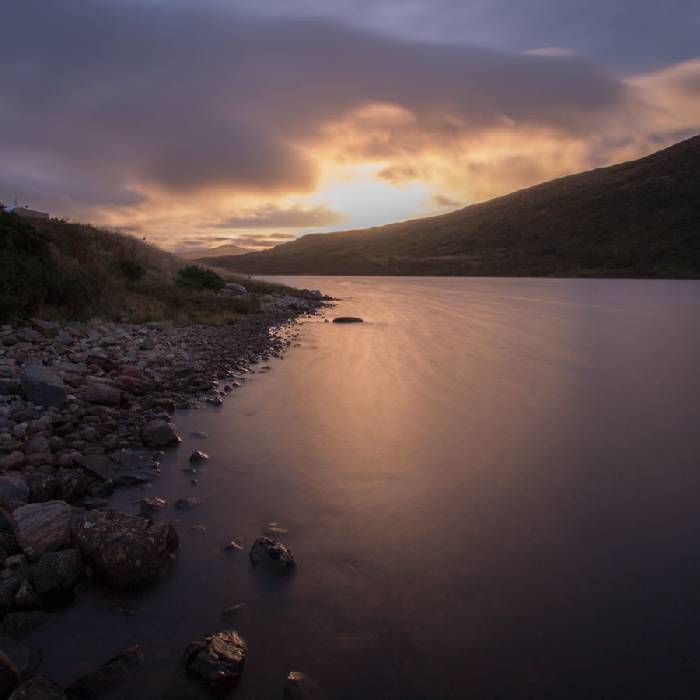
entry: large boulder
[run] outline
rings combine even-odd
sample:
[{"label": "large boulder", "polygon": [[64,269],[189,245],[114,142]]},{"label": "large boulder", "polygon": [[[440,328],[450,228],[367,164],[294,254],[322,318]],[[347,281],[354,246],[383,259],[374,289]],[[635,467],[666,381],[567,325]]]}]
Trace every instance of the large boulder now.
[{"label": "large boulder", "polygon": [[194,642],[188,646],[185,652],[185,665],[190,672],[212,685],[225,685],[236,681],[242,673],[247,654],[247,644],[236,631],[231,630],[216,633]]},{"label": "large boulder", "polygon": [[83,517],[73,526],[73,538],[81,552],[85,561],[92,566],[97,574],[109,584],[118,587],[123,587],[150,582],[160,577],[178,550],[179,542],[177,534],[171,523],[156,523],[144,518],[111,510],[93,510]]},{"label": "large boulder", "polygon": [[83,571],[83,566],[80,554],[77,549],[73,548],[58,552],[48,552],[42,555],[34,566],[34,587],[36,592],[41,595],[55,594],[72,591],[82,577]]},{"label": "large boulder", "polygon": [[280,571],[285,571],[293,568],[296,563],[294,557],[288,547],[282,543],[267,537],[259,537],[253,544],[249,553],[250,561],[256,566],[260,566],[273,569]]},{"label": "large boulder", "polygon": [[21,549],[33,562],[46,552],[59,550],[68,546],[70,542],[71,507],[64,501],[56,500],[43,503],[28,504],[18,508],[12,513],[13,528],[16,539]]},{"label": "large boulder", "polygon": [[0,507],[12,512],[17,508],[28,503],[30,495],[29,489],[23,475],[19,472],[8,472],[0,476]]},{"label": "large boulder", "polygon": [[66,390],[60,374],[55,369],[36,364],[28,366],[20,377],[20,384],[25,397],[34,404],[49,407],[61,408],[66,400]]},{"label": "large boulder", "polygon": [[167,447],[178,443],[182,440],[177,433],[175,426],[170,422],[160,419],[154,419],[145,425],[142,430],[142,439],[145,445],[149,447],[158,448]]}]

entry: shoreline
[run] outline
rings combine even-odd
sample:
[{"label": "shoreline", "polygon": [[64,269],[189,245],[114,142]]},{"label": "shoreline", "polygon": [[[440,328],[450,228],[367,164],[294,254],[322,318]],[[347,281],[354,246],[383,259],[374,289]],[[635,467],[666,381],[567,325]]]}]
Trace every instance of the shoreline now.
[{"label": "shoreline", "polygon": [[[160,509],[159,499],[142,498],[140,516],[120,513],[107,523],[102,515],[112,508],[108,500],[115,489],[148,484],[158,478],[161,450],[181,442],[172,418],[176,410],[220,405],[227,396],[243,385],[256,364],[282,357],[293,341],[288,331],[303,317],[315,316],[328,299],[309,294],[304,299],[281,297],[260,315],[242,317],[238,323],[224,327],[198,326],[173,327],[162,323],[133,324],[60,324],[33,319],[21,328],[0,326],[0,602],[0,678],[7,675],[9,687],[35,688],[32,684],[49,683],[54,691],[78,698],[81,684],[103,684],[114,663],[120,668],[140,664],[141,650],[129,650],[92,674],[89,682],[82,678],[62,690],[38,676],[25,687],[38,669],[32,650],[20,641],[57,611],[73,601],[74,589],[82,583],[121,590],[157,581],[178,553],[178,534],[170,523],[153,517]],[[103,542],[119,541],[120,550],[111,558],[101,550]],[[43,397],[46,407],[31,402]],[[100,688],[97,696],[111,688]]]}]

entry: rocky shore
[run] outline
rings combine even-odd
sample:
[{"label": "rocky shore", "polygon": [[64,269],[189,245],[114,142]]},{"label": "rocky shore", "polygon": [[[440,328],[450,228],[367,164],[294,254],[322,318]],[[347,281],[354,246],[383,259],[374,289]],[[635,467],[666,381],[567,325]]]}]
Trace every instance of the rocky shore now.
[{"label": "rocky shore", "polygon": [[[37,655],[20,641],[25,632],[41,622],[52,608],[69,603],[78,583],[127,588],[159,579],[178,550],[178,534],[171,523],[151,520],[150,515],[162,507],[157,498],[143,499],[140,516],[110,510],[108,498],[115,488],[144,484],[158,477],[160,451],[180,441],[173,415],[176,409],[221,404],[227,395],[237,390],[260,363],[282,355],[293,340],[279,331],[303,315],[314,314],[324,301],[317,291],[302,297],[273,297],[260,314],[244,316],[234,325],[175,327],[156,322],[141,325],[92,323],[63,325],[35,318],[20,326],[0,326],[0,619],[0,698],[98,698],[139,663],[140,649],[131,649],[68,688],[60,688],[37,674]],[[234,630],[221,630],[192,645],[185,654],[187,668],[209,685],[235,681],[245,663],[246,645]],[[282,544],[262,537],[250,552],[251,563],[293,566],[295,560]],[[298,691],[298,683],[291,677],[285,695]],[[192,462],[207,459],[206,453],[192,454]]]}]

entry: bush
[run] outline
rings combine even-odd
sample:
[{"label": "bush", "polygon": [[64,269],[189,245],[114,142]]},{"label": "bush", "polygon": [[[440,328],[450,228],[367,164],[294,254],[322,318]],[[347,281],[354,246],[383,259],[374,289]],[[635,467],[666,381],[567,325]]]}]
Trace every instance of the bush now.
[{"label": "bush", "polygon": [[141,263],[128,259],[124,259],[118,262],[118,268],[119,272],[124,278],[130,282],[136,282],[143,278],[146,272],[145,268]]},{"label": "bush", "polygon": [[11,322],[31,315],[46,302],[56,272],[48,241],[30,226],[3,213],[0,213],[0,323]]},{"label": "bush", "polygon": [[175,280],[178,285],[188,288],[195,289],[203,289],[220,290],[224,285],[224,279],[211,270],[194,265],[188,265],[179,270],[176,275]]}]

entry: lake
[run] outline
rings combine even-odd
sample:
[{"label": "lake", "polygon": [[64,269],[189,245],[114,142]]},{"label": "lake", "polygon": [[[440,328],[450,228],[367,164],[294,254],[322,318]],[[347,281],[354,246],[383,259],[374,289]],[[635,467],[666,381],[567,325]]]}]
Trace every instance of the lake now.
[{"label": "lake", "polygon": [[[297,286],[317,288],[342,300],[325,314],[363,316],[364,324],[338,325],[311,318],[301,326],[297,344],[266,373],[258,372],[220,408],[178,413],[176,421],[186,441],[163,460],[163,476],[147,493],[170,499],[196,494],[204,503],[195,511],[167,514],[180,519],[181,550],[177,563],[157,587],[129,595],[89,590],[35,633],[30,641],[46,651],[45,675],[65,682],[134,643],[143,645],[147,663],[115,698],[206,697],[178,664],[184,648],[194,638],[231,626],[250,644],[248,663],[234,698],[279,698],[287,671],[302,670],[317,680],[331,698],[348,699],[697,697],[700,680],[700,283],[686,281],[384,278],[275,278]],[[221,545],[240,535],[249,544],[275,521],[299,563],[291,578],[272,577],[251,567],[246,552],[225,552]],[[211,453],[194,487],[181,469],[194,447]],[[116,501],[135,511],[139,490],[118,493]],[[234,624],[223,623],[221,609],[244,602]],[[189,436],[197,428],[210,433],[204,441]],[[204,535],[189,531],[195,523],[207,526]],[[136,610],[127,617],[117,606]]]}]

